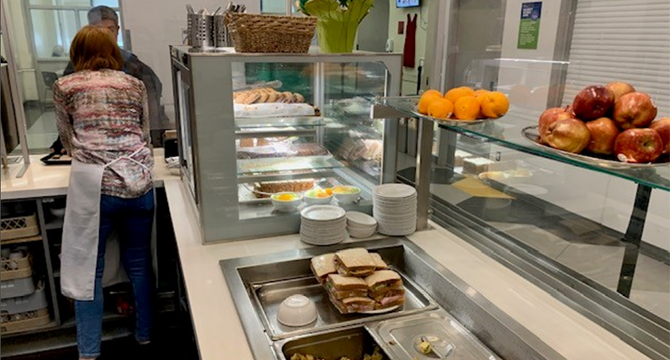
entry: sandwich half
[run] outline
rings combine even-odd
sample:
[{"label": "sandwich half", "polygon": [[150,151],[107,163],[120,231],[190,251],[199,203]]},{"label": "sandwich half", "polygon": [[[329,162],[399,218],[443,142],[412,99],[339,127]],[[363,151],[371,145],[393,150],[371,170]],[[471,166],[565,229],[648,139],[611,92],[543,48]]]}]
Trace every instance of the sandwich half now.
[{"label": "sandwich half", "polygon": [[330,299],[333,304],[338,310],[341,314],[345,314],[361,312],[370,311],[374,310],[376,305],[375,301],[369,298],[365,297],[352,297],[346,298],[339,300],[331,297]]},{"label": "sandwich half", "polygon": [[351,276],[364,277],[372,274],[376,267],[376,263],[372,256],[363,248],[354,248],[338,251],[335,255],[335,262],[338,273],[344,276]]},{"label": "sandwich half", "polygon": [[331,253],[318,256],[311,259],[310,263],[310,267],[317,280],[323,285],[329,274],[337,273],[337,269],[334,260],[335,254]]},{"label": "sandwich half", "polygon": [[375,269],[378,270],[383,270],[388,268],[388,266],[381,257],[378,253],[370,253],[371,258],[372,257],[375,262]]},{"label": "sandwich half", "polygon": [[380,270],[365,278],[365,280],[368,286],[368,294],[376,303],[376,309],[382,309],[398,305],[404,304],[405,296],[405,292],[401,277],[396,272],[389,270]]},{"label": "sandwich half", "polygon": [[368,293],[368,286],[365,280],[355,277],[347,277],[336,274],[329,274],[325,283],[325,286],[331,298],[338,300],[350,297],[367,297]]}]

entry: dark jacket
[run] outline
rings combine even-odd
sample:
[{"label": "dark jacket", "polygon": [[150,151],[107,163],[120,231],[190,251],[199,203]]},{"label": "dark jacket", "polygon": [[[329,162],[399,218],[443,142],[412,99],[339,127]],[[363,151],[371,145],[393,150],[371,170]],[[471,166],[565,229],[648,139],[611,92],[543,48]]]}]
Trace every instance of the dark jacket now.
[{"label": "dark jacket", "polygon": [[[121,49],[124,60],[124,66],[123,71],[128,74],[142,81],[146,88],[148,96],[149,106],[149,111],[151,130],[159,130],[170,129],[171,125],[169,120],[160,101],[162,94],[162,84],[160,80],[153,70],[147,65],[140,61],[137,56],[126,50]],[[59,138],[50,146],[56,153],[60,153],[63,148]],[[74,73],[74,66],[70,61],[63,73],[64,76]]]}]

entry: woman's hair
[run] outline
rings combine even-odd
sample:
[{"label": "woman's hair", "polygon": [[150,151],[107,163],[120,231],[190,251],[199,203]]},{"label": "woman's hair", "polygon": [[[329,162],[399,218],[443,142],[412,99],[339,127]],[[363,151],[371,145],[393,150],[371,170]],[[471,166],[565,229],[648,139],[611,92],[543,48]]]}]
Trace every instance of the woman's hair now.
[{"label": "woman's hair", "polygon": [[103,69],[121,70],[123,67],[123,58],[120,50],[113,36],[109,30],[104,28],[88,25],[79,30],[74,39],[71,45],[70,52],[70,58],[73,64],[75,71],[90,70],[96,71]]}]

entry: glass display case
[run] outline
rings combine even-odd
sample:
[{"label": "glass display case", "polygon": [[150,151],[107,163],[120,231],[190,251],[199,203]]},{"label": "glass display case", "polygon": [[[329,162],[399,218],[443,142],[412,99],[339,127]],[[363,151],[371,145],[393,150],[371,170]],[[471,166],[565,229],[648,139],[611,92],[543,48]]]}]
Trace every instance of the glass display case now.
[{"label": "glass display case", "polygon": [[[370,213],[372,208],[371,190],[374,185],[395,181],[397,122],[371,119],[370,111],[373,98],[398,95],[400,89],[401,55],[386,53],[320,54],[316,53],[283,55],[237,54],[231,50],[226,52],[194,53],[183,47],[171,47],[172,67],[183,179],[189,188],[198,212],[204,242],[222,241],[299,232],[300,210],[313,203],[326,203]],[[350,204],[330,194],[337,186],[360,191],[359,198]]]}]

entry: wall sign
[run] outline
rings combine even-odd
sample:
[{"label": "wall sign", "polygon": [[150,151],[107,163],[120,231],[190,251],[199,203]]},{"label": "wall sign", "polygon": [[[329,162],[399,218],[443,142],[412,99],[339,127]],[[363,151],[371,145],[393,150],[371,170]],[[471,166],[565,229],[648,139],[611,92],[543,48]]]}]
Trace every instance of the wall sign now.
[{"label": "wall sign", "polygon": [[542,2],[531,2],[527,3],[522,3],[521,14],[517,49],[537,49],[541,16]]}]

